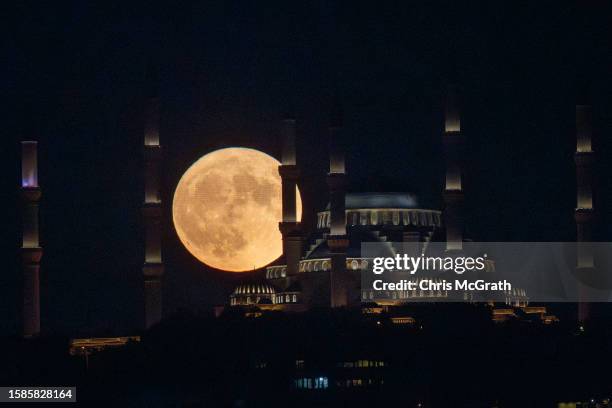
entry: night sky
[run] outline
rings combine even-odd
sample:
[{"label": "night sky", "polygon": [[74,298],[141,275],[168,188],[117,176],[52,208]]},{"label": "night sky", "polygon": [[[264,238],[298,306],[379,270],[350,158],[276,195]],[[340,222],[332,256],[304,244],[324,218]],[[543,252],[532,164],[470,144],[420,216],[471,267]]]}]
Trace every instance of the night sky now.
[{"label": "night sky", "polygon": [[265,2],[242,2],[213,5],[202,2],[162,8],[150,2],[90,5],[75,0],[72,4],[14,5],[5,14],[5,48],[1,77],[5,102],[2,141],[6,140],[3,184],[8,255],[0,276],[0,309],[9,317],[0,319],[0,333],[16,333],[19,298],[19,208],[20,140],[39,139],[39,178],[43,193],[41,212],[41,240],[45,252],[41,267],[42,331],[46,333],[128,333],[139,327],[142,317],[142,103],[145,96],[157,93],[161,98],[161,143],[164,149],[163,194],[166,215],[164,305],[166,314],[183,308],[197,312],[225,302],[238,276],[207,269],[187,253],[174,233],[169,210],[174,187],[188,166],[205,153],[226,146],[249,146],[279,157],[279,121],[285,112],[294,112],[298,122],[298,163],[301,167],[306,228],[312,228],[314,212],[326,205],[327,125],[333,100],[341,102],[344,113],[350,191],[412,191],[426,204],[440,209],[444,163],[441,156],[442,102],[447,84],[458,84],[463,102],[462,129],[467,139],[466,173],[467,237],[477,241],[565,241],[574,239],[573,209],[575,205],[574,150],[574,106],[577,99],[589,98],[594,106],[595,149],[599,158],[601,240],[610,240],[612,199],[611,166],[612,105],[610,5],[603,1],[545,5],[487,2],[472,4],[392,2]]}]

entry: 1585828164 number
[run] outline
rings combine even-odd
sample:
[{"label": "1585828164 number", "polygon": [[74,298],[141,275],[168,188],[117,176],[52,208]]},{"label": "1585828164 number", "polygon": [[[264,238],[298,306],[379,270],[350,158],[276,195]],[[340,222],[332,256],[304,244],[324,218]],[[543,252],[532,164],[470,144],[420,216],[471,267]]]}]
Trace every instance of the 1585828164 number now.
[{"label": "1585828164 number", "polygon": [[55,400],[67,402],[76,402],[76,387],[0,387],[0,402],[27,402],[25,401],[32,402],[44,400]]}]

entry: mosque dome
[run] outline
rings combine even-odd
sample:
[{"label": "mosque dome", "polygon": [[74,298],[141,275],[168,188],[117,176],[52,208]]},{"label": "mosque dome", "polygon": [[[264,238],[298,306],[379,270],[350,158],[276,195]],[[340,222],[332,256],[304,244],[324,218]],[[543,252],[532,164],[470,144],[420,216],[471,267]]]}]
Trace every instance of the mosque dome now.
[{"label": "mosque dome", "polygon": [[275,294],[275,290],[273,286],[265,282],[260,283],[242,283],[236,287],[233,293],[235,295],[265,295],[263,294],[270,295]]},{"label": "mosque dome", "polygon": [[[345,197],[345,209],[380,209],[384,208],[405,209],[415,209],[422,208],[420,203],[416,195],[410,193],[400,192],[366,192],[364,193],[347,193]],[[326,210],[329,210],[331,204],[327,203]]]},{"label": "mosque dome", "polygon": [[232,306],[261,304],[271,304],[276,292],[275,287],[266,282],[246,282],[238,285],[230,296],[230,303]]},{"label": "mosque dome", "polygon": [[[414,194],[402,192],[376,192],[374,193],[348,193],[345,197],[345,207],[347,227],[356,226],[366,226],[376,228],[387,225],[402,226],[411,226],[419,228],[436,228],[441,226],[441,212],[427,203],[421,202]],[[328,229],[330,224],[330,204],[324,210],[317,213],[317,230]]]}]

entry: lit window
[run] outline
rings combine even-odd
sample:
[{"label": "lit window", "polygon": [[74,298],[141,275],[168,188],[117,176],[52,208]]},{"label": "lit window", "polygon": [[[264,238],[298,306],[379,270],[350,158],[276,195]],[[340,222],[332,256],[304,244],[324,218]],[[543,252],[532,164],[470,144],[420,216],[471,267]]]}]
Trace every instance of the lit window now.
[{"label": "lit window", "polygon": [[314,379],[316,380],[314,381],[315,385],[314,389],[327,389],[328,387],[328,378],[326,377],[319,377]]}]

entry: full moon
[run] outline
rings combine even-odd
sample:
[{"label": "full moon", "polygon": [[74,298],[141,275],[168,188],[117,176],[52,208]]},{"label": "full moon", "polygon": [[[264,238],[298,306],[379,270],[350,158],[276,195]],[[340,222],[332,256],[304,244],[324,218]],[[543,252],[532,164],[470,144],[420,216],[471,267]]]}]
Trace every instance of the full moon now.
[{"label": "full moon", "polygon": [[[234,272],[248,271],[268,265],[282,254],[282,238],[278,225],[282,216],[281,180],[278,170],[279,162],[271,156],[257,150],[246,148],[225,148],[206,154],[194,163],[182,176],[175,191],[172,206],[173,222],[179,238],[188,251],[200,261],[214,268]],[[302,206],[300,194],[296,187],[297,220],[301,220]]]}]

